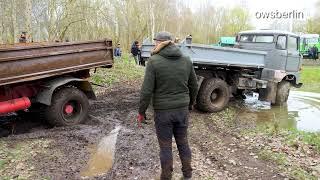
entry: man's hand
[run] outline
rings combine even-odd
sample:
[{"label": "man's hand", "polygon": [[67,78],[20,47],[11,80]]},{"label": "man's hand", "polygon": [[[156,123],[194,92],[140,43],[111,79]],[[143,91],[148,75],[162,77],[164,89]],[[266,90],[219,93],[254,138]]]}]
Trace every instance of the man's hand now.
[{"label": "man's hand", "polygon": [[146,115],[138,114],[137,123],[138,121],[138,127],[142,127],[141,123],[143,123],[145,121],[146,117]]}]

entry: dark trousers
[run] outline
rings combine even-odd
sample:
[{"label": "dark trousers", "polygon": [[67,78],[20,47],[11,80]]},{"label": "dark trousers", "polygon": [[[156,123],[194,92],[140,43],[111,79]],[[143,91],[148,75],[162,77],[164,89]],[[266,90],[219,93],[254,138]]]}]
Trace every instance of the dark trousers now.
[{"label": "dark trousers", "polygon": [[188,124],[189,112],[188,110],[176,110],[178,111],[166,112],[155,112],[155,124],[157,136],[160,148],[161,173],[161,180],[170,180],[172,177],[173,166],[172,143],[172,137],[174,136],[177,146],[179,153],[180,158],[182,165],[182,171],[185,178],[191,178],[192,174],[191,159],[191,151],[189,147],[187,135]]}]

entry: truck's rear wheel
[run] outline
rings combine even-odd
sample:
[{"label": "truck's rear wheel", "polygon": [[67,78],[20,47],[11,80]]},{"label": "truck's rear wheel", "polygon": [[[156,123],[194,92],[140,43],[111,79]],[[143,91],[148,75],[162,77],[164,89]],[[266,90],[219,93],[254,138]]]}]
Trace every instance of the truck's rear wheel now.
[{"label": "truck's rear wheel", "polygon": [[66,126],[75,125],[81,123],[82,123],[86,120],[88,113],[89,104],[87,96],[81,91],[79,89],[72,87],[69,87],[58,90],[53,96],[51,106],[48,106],[45,113],[48,121],[51,125],[58,126]]},{"label": "truck's rear wheel", "polygon": [[283,81],[278,84],[278,85],[276,97],[276,105],[281,105],[281,106],[286,104],[287,101],[289,96],[291,85],[291,83],[287,81]]},{"label": "truck's rear wheel", "polygon": [[205,79],[202,84],[197,98],[197,107],[201,110],[207,112],[217,112],[223,110],[229,102],[230,94],[229,88],[226,82],[220,79],[216,78],[212,78],[210,79]]}]

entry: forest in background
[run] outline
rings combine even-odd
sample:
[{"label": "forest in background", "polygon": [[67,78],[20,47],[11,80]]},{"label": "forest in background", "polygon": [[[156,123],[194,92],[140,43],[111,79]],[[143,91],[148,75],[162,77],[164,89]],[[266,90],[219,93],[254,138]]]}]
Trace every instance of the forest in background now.
[{"label": "forest in background", "polygon": [[137,40],[141,41],[145,38],[154,36],[156,32],[163,30],[169,31],[178,37],[182,38],[192,33],[195,42],[208,43],[216,42],[219,36],[224,35],[234,36],[238,31],[250,28],[249,14],[247,10],[239,7],[234,7],[229,9],[223,8],[216,8],[209,5],[205,5],[195,12],[190,9],[180,0],[0,0],[0,43],[10,44],[18,41],[19,35],[23,30],[29,33],[29,41],[39,42],[46,41],[64,41],[67,39],[71,41],[100,39],[106,37],[111,38],[116,42],[120,42],[127,50],[133,40]]},{"label": "forest in background", "polygon": [[[238,31],[251,29],[249,10],[240,6],[235,6],[227,8],[215,7],[208,3],[195,10],[185,5],[182,0],[0,0],[0,44],[11,44],[17,42],[22,31],[26,31],[29,36],[29,41],[39,42],[48,41],[63,41],[67,40],[72,41],[101,39],[104,38],[112,38],[115,43],[121,43],[123,48],[128,49],[133,41],[137,40],[141,41],[146,38],[154,36],[156,32],[164,30],[171,32],[176,36],[182,39],[187,35],[192,34],[194,42],[208,44],[217,42],[220,36],[234,36]],[[295,25],[295,29],[311,33],[319,33],[320,25],[320,17],[315,17]]]}]

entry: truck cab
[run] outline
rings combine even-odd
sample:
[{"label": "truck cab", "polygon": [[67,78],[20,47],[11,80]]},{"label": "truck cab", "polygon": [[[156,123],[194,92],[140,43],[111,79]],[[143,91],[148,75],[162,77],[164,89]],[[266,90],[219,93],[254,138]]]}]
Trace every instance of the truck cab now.
[{"label": "truck cab", "polygon": [[236,40],[237,42],[236,46],[241,49],[264,51],[267,52],[266,58],[264,63],[265,65],[261,72],[261,80],[268,80],[268,88],[260,90],[260,99],[276,103],[277,101],[284,102],[287,100],[291,86],[298,88],[302,86],[302,83],[300,83],[300,72],[302,64],[302,57],[299,52],[300,44],[300,37],[293,33],[287,31],[271,30],[254,30],[250,31],[246,31],[240,32],[237,36]]},{"label": "truck cab", "polygon": [[299,36],[293,33],[285,31],[271,30],[254,30],[252,31],[244,31],[239,33],[236,39],[237,41],[237,47],[243,49],[251,50],[266,51],[267,55],[265,59],[265,66],[262,73],[262,79],[273,79],[277,82],[281,82],[284,78],[291,81],[293,86],[299,86],[299,82],[300,78],[299,74],[302,64],[302,58],[299,52],[299,48],[300,40]]}]

